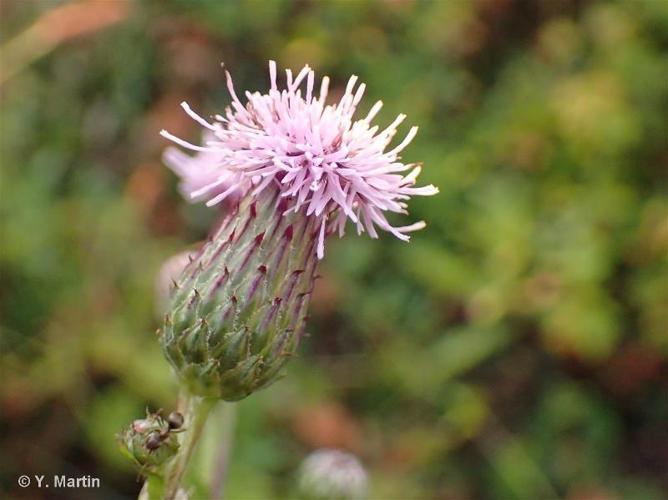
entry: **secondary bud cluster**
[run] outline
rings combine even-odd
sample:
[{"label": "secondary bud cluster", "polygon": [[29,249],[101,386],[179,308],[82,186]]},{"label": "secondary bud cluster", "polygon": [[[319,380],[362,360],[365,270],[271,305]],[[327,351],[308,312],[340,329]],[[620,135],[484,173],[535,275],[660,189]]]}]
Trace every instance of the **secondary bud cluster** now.
[{"label": "secondary bud cluster", "polygon": [[179,444],[176,435],[182,428],[184,420],[183,416],[177,412],[170,413],[166,419],[161,416],[160,412],[154,413],[147,413],[146,418],[136,420],[128,427],[121,432],[117,437],[122,453],[127,457],[143,472],[150,472],[155,473],[178,452]]}]

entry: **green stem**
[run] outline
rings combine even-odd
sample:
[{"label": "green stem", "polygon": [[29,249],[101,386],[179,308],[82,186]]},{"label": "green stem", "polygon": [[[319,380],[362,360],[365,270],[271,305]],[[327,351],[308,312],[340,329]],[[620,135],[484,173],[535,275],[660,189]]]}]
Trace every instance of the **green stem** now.
[{"label": "green stem", "polygon": [[139,495],[138,500],[161,500],[164,496],[164,488],[165,486],[163,478],[161,476],[154,474],[148,474],[146,480],[142,489]]},{"label": "green stem", "polygon": [[236,411],[236,404],[232,403],[225,403],[220,407],[217,416],[221,430],[218,442],[220,443],[215,455],[215,461],[212,475],[210,495],[212,500],[223,500],[223,490],[225,486],[229,464],[230,451],[232,446],[234,431]]},{"label": "green stem", "polygon": [[191,457],[204,428],[208,416],[211,410],[216,405],[217,400],[213,399],[207,399],[187,394],[186,398],[184,411],[185,423],[185,430],[180,448],[173,462],[169,467],[165,476],[166,487],[164,499],[169,500],[173,500],[176,496],[178,492]]}]

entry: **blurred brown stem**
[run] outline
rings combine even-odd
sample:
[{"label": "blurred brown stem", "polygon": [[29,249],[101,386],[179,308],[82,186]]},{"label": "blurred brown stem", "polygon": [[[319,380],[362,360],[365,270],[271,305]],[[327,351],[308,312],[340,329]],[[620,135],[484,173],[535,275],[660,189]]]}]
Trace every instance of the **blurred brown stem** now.
[{"label": "blurred brown stem", "polygon": [[112,2],[89,0],[83,0],[55,7],[39,17],[33,24],[11,39],[0,46],[0,85],[39,58],[53,50],[60,44],[81,36],[91,35],[108,26],[124,20],[128,16],[130,5],[126,0],[119,0]]}]

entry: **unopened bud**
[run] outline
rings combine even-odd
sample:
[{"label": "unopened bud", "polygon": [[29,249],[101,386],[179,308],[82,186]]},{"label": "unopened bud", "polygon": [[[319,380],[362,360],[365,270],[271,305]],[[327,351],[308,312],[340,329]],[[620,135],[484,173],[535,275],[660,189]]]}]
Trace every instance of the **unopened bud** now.
[{"label": "unopened bud", "polygon": [[178,439],[170,427],[169,423],[157,413],[147,414],[145,419],[136,420],[118,435],[117,439],[122,453],[127,457],[139,468],[140,472],[156,472],[175,455],[179,447]]}]

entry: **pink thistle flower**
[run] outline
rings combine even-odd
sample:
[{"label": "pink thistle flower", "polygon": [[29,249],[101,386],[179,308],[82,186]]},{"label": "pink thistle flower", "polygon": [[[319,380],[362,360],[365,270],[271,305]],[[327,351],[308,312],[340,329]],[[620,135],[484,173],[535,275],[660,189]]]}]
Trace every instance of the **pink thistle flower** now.
[{"label": "pink thistle flower", "polygon": [[207,200],[208,207],[226,201],[225,216],[203,246],[188,258],[189,262],[172,284],[167,312],[159,334],[164,353],[182,383],[195,395],[237,401],[276,381],[284,364],[295,354],[304,332],[307,312],[314,287],[319,260],[323,257],[326,237],[337,231],[341,236],[349,219],[360,233],[366,231],[376,239],[378,227],[406,241],[409,232],[425,227],[423,222],[401,227],[390,226],[385,212],[406,213],[406,202],[412,195],[432,195],[438,191],[434,186],[414,187],[420,166],[401,163],[399,154],[418,132],[414,126],[400,144],[386,151],[404,114],[382,131],[370,122],[382,105],[377,102],[365,118],[354,121],[355,110],[362,97],[365,85],[356,86],[357,78],[352,76],[339,103],[325,104],[329,79],[323,78],[317,99],[314,95],[314,72],[306,65],[295,78],[288,69],[286,89],[278,91],[275,62],[269,62],[271,88],[267,94],[246,92],[247,103],[243,105],[235,93],[229,73],[227,79],[232,102],[223,116],[217,115],[209,122],[182,104],[187,114],[204,127],[203,145],[193,145],[164,131],[162,135],[197,154],[190,157],[174,147],[167,150],[164,161],[181,177],[181,188],[192,200]]},{"label": "pink thistle flower", "polygon": [[378,238],[377,227],[404,241],[409,241],[408,233],[426,227],[423,221],[400,227],[389,225],[385,212],[406,213],[406,201],[412,196],[434,195],[439,191],[433,185],[414,187],[420,171],[420,165],[402,163],[399,154],[415,137],[418,127],[413,127],[399,144],[386,151],[405,115],[401,114],[384,130],[370,123],[383,105],[379,100],[364,118],[355,120],[354,116],[365,89],[364,83],[357,85],[357,76],[351,77],[339,102],[326,105],[329,77],[322,78],[318,96],[314,96],[315,72],[306,65],[294,78],[291,70],[286,70],[286,88],[278,89],[276,62],[269,61],[270,85],[268,94],[245,92],[247,103],[242,103],[235,91],[230,74],[226,71],[227,85],[233,101],[224,116],[215,115],[210,122],[198,115],[184,102],[181,107],[205,129],[202,146],[191,144],[163,130],[161,134],[175,143],[198,153],[191,157],[171,148],[166,151],[165,162],[182,178],[182,190],[193,200],[207,200],[207,206],[216,205],[229,197],[275,190],[283,200],[284,213],[298,212],[315,219],[318,230],[317,257],[323,258],[325,237],[334,232],[343,236],[348,219],[355,224],[358,234],[367,231],[372,238]]}]

